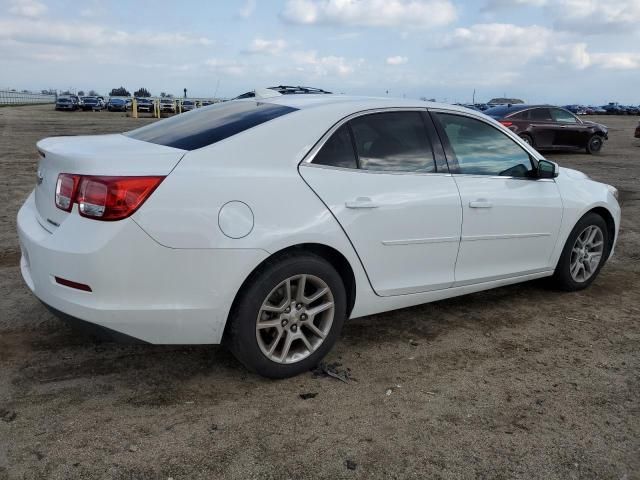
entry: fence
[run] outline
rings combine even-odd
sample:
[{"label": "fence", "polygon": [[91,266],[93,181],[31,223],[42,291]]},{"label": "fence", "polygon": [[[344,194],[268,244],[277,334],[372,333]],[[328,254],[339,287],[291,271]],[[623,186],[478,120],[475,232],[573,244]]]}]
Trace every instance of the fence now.
[{"label": "fence", "polygon": [[0,90],[0,105],[13,105],[36,104],[46,104],[55,103],[56,97],[55,95],[50,95],[34,93],[18,92],[16,91]]}]

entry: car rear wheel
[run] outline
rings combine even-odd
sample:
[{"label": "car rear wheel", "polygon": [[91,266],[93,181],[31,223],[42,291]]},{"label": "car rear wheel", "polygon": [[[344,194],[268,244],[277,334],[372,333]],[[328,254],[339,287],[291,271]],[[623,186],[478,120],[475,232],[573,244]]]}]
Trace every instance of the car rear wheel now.
[{"label": "car rear wheel", "polygon": [[533,140],[531,136],[529,134],[523,133],[525,134],[521,134],[520,137],[524,142],[531,146],[534,146]]},{"label": "car rear wheel", "polygon": [[332,348],[339,335],[346,316],[346,295],[344,285],[340,276],[333,266],[320,257],[310,254],[286,255],[267,263],[243,286],[229,319],[224,342],[240,362],[250,370],[269,378],[283,378],[293,376],[313,368]]},{"label": "car rear wheel", "polygon": [[593,134],[589,139],[586,148],[587,153],[591,154],[595,154],[600,152],[603,145],[604,140],[602,136],[597,134]]},{"label": "car rear wheel", "polygon": [[609,242],[607,225],[603,218],[598,214],[591,212],[582,217],[574,227],[568,238],[554,273],[554,281],[559,288],[568,291],[576,291],[586,288],[594,281],[603,265],[609,252]]}]

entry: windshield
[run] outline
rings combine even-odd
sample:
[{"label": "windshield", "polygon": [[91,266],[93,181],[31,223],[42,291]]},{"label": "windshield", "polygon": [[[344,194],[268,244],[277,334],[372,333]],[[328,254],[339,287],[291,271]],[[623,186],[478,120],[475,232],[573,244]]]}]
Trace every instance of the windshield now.
[{"label": "windshield", "polygon": [[128,136],[135,139],[186,150],[192,150],[207,146],[278,117],[297,110],[291,107],[279,105],[249,101],[231,101],[193,110],[187,113],[169,118],[125,133]]}]

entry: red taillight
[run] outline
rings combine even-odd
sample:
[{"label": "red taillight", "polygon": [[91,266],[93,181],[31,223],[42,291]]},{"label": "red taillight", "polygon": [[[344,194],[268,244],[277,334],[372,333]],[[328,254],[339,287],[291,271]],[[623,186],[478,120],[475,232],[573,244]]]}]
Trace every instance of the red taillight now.
[{"label": "red taillight", "polygon": [[500,123],[506,127],[509,127],[513,125],[513,122],[501,120]]},{"label": "red taillight", "polygon": [[56,183],[55,202],[57,207],[68,212],[71,211],[73,204],[78,181],[80,177],[78,175],[64,174],[65,173],[59,175]]},{"label": "red taillight", "polygon": [[123,219],[134,213],[157,187],[165,177],[159,176],[131,177],[99,176],[77,176],[65,174],[60,174],[58,183],[65,182],[65,177],[75,177],[79,180],[74,184],[73,199],[67,209],[58,204],[58,197],[56,193],[56,206],[70,212],[74,201],[78,204],[80,216],[101,220],[110,221]]}]

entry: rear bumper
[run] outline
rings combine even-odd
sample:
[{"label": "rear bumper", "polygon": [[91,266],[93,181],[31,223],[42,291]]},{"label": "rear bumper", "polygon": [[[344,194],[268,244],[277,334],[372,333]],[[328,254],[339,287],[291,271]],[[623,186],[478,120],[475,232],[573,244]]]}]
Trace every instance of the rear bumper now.
[{"label": "rear bumper", "polygon": [[[48,306],[67,315],[149,343],[160,344],[214,344],[220,342],[232,302],[244,279],[267,255],[265,251],[250,249],[175,249],[162,246],[153,240],[131,218],[116,222],[100,222],[80,217],[75,210],[53,232],[39,223],[32,193],[18,213],[18,231],[22,253],[20,265],[25,282],[37,297]],[[91,286],[92,292],[86,292],[58,284],[55,276]]]}]

